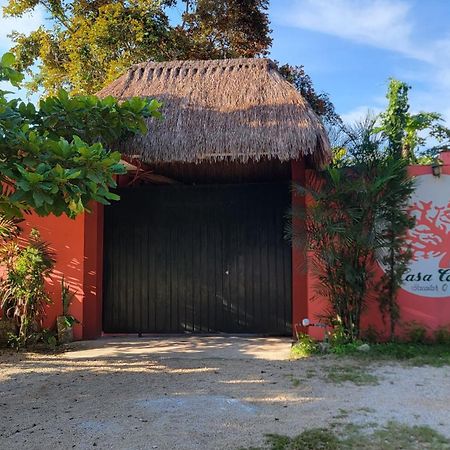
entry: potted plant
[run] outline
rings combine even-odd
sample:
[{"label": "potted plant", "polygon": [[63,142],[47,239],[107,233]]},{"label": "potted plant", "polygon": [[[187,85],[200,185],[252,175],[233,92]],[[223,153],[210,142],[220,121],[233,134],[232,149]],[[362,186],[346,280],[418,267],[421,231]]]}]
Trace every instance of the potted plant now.
[{"label": "potted plant", "polygon": [[79,322],[76,318],[69,314],[69,308],[72,301],[74,297],[74,293],[70,291],[69,285],[65,283],[64,278],[62,276],[61,285],[61,295],[63,310],[63,314],[57,317],[57,327],[58,341],[60,344],[64,344],[69,343],[73,341],[73,326]]}]

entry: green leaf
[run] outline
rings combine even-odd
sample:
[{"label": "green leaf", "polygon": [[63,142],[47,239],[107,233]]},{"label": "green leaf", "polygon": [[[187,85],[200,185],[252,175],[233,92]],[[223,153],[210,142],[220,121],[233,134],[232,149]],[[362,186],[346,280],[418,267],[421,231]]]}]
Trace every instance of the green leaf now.
[{"label": "green leaf", "polygon": [[112,200],[116,201],[120,200],[120,196],[116,194],[111,192],[107,192],[105,195],[105,198],[109,199],[107,200]]},{"label": "green leaf", "polygon": [[10,67],[14,64],[16,59],[13,53],[8,52],[4,54],[3,55],[1,59],[1,64],[5,67]]}]

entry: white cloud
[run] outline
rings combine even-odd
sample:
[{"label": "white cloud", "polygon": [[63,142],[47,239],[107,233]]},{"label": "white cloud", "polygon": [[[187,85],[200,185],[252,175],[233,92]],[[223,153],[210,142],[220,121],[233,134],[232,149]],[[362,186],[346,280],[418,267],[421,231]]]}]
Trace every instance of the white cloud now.
[{"label": "white cloud", "polygon": [[418,49],[412,44],[413,24],[409,14],[411,5],[401,0],[293,0],[294,6],[288,13],[277,14],[276,18],[285,24],[332,35],[358,43],[369,45],[379,48],[396,51],[411,57],[427,61],[429,57],[428,52]]},{"label": "white cloud", "polygon": [[[3,53],[11,47],[12,43],[8,36],[10,34],[14,31],[21,33],[27,34],[35,30],[44,23],[45,18],[43,12],[40,8],[36,8],[34,12],[30,14],[25,14],[21,17],[6,17],[0,16],[0,48]],[[6,5],[6,1],[1,1],[0,6],[1,10]]]},{"label": "white cloud", "polygon": [[[411,103],[415,110],[439,111],[450,125],[450,41],[450,34],[434,41],[418,35],[412,9],[412,3],[404,0],[292,0],[294,7],[287,13],[283,10],[275,11],[274,19],[287,25],[327,34],[363,45],[391,51],[422,62],[421,68],[408,74],[403,71],[406,80],[423,82],[428,86],[421,92],[417,92],[413,89],[411,93]],[[368,106],[359,106],[343,115],[344,120],[351,122],[367,113]],[[376,112],[378,108],[370,107]],[[382,103],[375,101],[375,105]]]},{"label": "white cloud", "polygon": [[367,115],[374,116],[378,114],[384,110],[378,107],[370,107],[366,105],[362,105],[364,106],[359,106],[341,115],[342,120],[347,124],[351,125],[363,120]]},{"label": "white cloud", "polygon": [[444,89],[448,92],[450,91],[450,37],[435,42],[432,49],[433,64],[436,69],[435,78],[438,84]]}]

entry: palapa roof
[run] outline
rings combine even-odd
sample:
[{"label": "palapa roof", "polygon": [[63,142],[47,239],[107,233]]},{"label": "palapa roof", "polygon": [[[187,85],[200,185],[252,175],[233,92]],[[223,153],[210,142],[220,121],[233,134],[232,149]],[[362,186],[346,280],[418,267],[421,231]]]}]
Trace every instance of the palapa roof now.
[{"label": "palapa roof", "polygon": [[192,162],[196,163],[223,160],[243,162],[275,158],[286,161],[309,155],[317,165],[329,159],[330,152],[328,139],[322,124],[307,102],[290,83],[281,76],[273,62],[268,59],[228,59],[223,60],[148,62],[132,66],[129,71],[101,91],[100,96],[111,95],[123,100],[133,96],[143,96],[155,98],[163,102],[163,120],[149,119],[149,131],[147,135],[137,136],[119,144],[119,149],[122,153],[135,156],[147,163]]}]

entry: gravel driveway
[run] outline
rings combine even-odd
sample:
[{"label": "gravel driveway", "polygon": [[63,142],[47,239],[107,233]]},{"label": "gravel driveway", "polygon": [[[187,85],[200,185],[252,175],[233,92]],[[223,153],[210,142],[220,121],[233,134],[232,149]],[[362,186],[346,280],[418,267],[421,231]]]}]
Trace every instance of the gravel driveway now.
[{"label": "gravel driveway", "polygon": [[57,355],[0,353],[0,449],[85,449],[95,447],[102,449],[233,449],[263,443],[264,433],[297,434],[307,428],[325,426],[333,422],[379,424],[394,420],[409,424],[428,425],[450,438],[450,367],[409,367],[395,364],[364,367],[365,372],[376,377],[378,384],[356,385],[351,382],[331,382],[328,376],[344,364],[355,365],[354,361],[337,360],[331,357],[294,361],[288,361],[290,341],[286,339],[219,337],[182,337],[165,339],[147,338],[111,338],[75,344],[71,351]]}]

